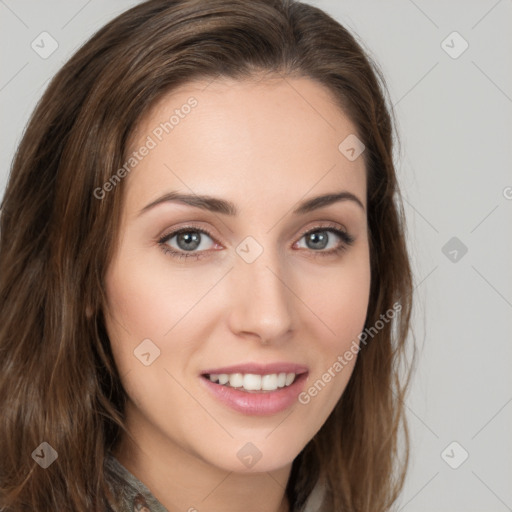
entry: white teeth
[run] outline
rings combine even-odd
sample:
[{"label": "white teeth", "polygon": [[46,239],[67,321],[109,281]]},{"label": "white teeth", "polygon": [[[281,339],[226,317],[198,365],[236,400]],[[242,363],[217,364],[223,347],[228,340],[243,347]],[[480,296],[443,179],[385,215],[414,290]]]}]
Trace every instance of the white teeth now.
[{"label": "white teeth", "polygon": [[236,388],[242,388],[248,391],[273,391],[290,385],[294,382],[296,375],[295,373],[285,373],[284,372],[277,374],[268,374],[264,375],[235,373],[233,374],[209,374],[209,381]]},{"label": "white teeth", "polygon": [[287,373],[286,375],[286,379],[285,383],[287,387],[288,386],[294,381],[295,375],[294,373]]},{"label": "white teeth", "polygon": [[245,374],[243,378],[243,385],[244,389],[252,391],[253,390],[258,391],[256,390],[261,390],[261,382],[262,380],[261,375],[249,374]]},{"label": "white teeth", "polygon": [[243,374],[239,373],[237,373],[229,375],[229,385],[232,387],[242,387],[243,385],[244,377],[243,379]]},{"label": "white teeth", "polygon": [[278,388],[278,376],[275,374],[268,374],[270,375],[266,375],[262,376],[261,381],[261,389],[264,390],[270,391],[275,390]]}]

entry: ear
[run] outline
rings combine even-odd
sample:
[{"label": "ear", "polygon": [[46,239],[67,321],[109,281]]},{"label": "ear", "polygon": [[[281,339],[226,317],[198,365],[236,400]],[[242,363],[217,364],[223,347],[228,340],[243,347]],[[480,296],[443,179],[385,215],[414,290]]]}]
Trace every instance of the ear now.
[{"label": "ear", "polygon": [[93,310],[91,306],[87,305],[85,309],[86,316],[89,320],[91,318],[93,314]]}]

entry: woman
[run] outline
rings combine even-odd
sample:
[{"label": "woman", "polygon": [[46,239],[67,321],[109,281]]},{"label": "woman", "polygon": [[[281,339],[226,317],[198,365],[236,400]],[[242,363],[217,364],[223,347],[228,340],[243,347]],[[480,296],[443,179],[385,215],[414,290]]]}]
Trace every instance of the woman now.
[{"label": "woman", "polygon": [[[118,16],[89,40],[55,76],[34,113],[18,149],[2,206],[0,251],[1,445],[4,456],[0,470],[1,508],[7,510],[102,510],[388,511],[401,490],[407,464],[407,432],[402,401],[407,384],[398,380],[399,363],[403,361],[411,307],[411,279],[398,186],[392,159],[392,125],[378,71],[354,39],[340,24],[318,9],[298,2],[263,0],[149,0]],[[405,432],[405,451],[398,453],[400,427]]]}]

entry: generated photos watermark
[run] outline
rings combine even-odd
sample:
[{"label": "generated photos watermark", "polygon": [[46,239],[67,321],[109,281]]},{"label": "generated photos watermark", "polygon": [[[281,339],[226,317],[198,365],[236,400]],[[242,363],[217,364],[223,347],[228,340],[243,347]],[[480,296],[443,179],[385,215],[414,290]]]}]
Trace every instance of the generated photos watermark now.
[{"label": "generated photos watermark", "polygon": [[380,319],[375,322],[374,326],[365,328],[358,336],[359,342],[353,339],[350,348],[345,351],[342,355],[338,355],[337,359],[331,365],[307,390],[300,393],[298,399],[301,404],[306,405],[310,402],[313,397],[317,396],[320,391],[324,389],[326,385],[338,375],[360,351],[363,345],[367,345],[368,335],[372,338],[389,323],[402,308],[401,304],[397,302],[384,313],[380,315]]},{"label": "generated photos watermark", "polygon": [[107,193],[112,191],[121,181],[124,178],[164,139],[165,135],[169,134],[173,130],[187,117],[198,104],[198,100],[192,96],[178,109],[177,107],[168,120],[161,123],[153,129],[150,135],[148,135],[144,143],[128,157],[122,166],[100,187],[95,188],[93,192],[94,197],[100,200],[104,199]]}]

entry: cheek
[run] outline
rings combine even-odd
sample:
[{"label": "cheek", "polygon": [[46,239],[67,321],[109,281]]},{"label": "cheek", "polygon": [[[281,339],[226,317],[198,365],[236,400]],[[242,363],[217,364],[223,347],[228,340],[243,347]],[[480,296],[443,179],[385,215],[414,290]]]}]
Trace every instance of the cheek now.
[{"label": "cheek", "polygon": [[304,300],[315,314],[310,316],[309,331],[311,337],[316,342],[308,347],[308,359],[315,362],[313,369],[309,376],[305,389],[305,394],[299,397],[299,402],[308,407],[309,411],[323,422],[333,409],[347,385],[355,365],[359,349],[359,335],[363,330],[368,308],[371,276],[368,251],[360,251],[334,271],[321,280],[310,277],[304,281],[303,294]]},{"label": "cheek", "polygon": [[[133,258],[122,258],[115,261],[107,273],[105,283],[108,302],[105,315],[106,325],[113,353],[121,374],[125,373],[141,364],[134,357],[137,353],[137,347],[146,346],[151,353],[151,357],[161,356],[162,341],[165,333],[171,328],[173,319],[169,312],[180,307],[176,298],[165,286],[164,280],[157,280],[158,272],[151,272],[151,267]],[[149,344],[146,340],[152,340]]]},{"label": "cheek", "polygon": [[349,276],[342,280],[337,285],[331,284],[330,294],[331,301],[325,304],[325,310],[328,311],[330,324],[339,341],[339,348],[343,348],[359,335],[363,328],[367,313],[369,299],[370,279],[369,270],[364,268],[352,270]]},{"label": "cheek", "polygon": [[[181,374],[185,374],[193,360],[193,355],[200,345],[201,336],[191,334],[196,330],[202,328],[202,324],[207,322],[215,309],[208,300],[202,300],[221,278],[223,270],[206,272],[193,272],[170,266],[167,257],[156,250],[151,254],[125,250],[123,257],[115,261],[107,273],[105,282],[108,305],[105,316],[106,326],[115,360],[121,374],[124,375],[133,370],[138,373],[142,361],[136,358],[139,353],[144,354],[149,351],[151,361],[154,353],[158,355],[149,368],[166,368]],[[148,374],[145,385],[149,385],[155,373]]]},{"label": "cheek", "polygon": [[[158,423],[155,412],[171,401],[185,415],[194,415],[194,404],[175,382],[172,376],[183,382],[182,375],[187,372],[195,347],[189,342],[190,336],[186,320],[194,320],[192,307],[205,292],[204,287],[191,281],[191,273],[175,272],[172,277],[168,275],[168,270],[159,261],[124,257],[116,261],[107,273],[105,284],[108,304],[105,320],[113,355],[126,392],[138,409]],[[163,415],[170,426],[174,420]]]},{"label": "cheek", "polygon": [[316,314],[315,321],[318,334],[316,338],[322,348],[322,353],[331,355],[351,344],[352,340],[357,338],[364,326],[369,302],[370,284],[371,276],[368,250],[364,247],[355,252],[337,268],[333,268],[331,272],[323,272],[323,274],[311,275],[306,279],[302,279],[302,296],[309,307]]},{"label": "cheek", "polygon": [[[128,260],[118,262],[107,275],[106,283],[108,302],[108,309],[111,319],[111,324],[116,322],[125,326],[133,338],[148,338],[162,339],[187,313],[200,298],[207,288],[208,283],[204,283],[198,276],[188,272],[175,272],[169,276],[169,266],[161,262],[165,258],[161,257],[149,262],[141,257],[140,261]],[[119,330],[115,325],[113,330]]]}]

